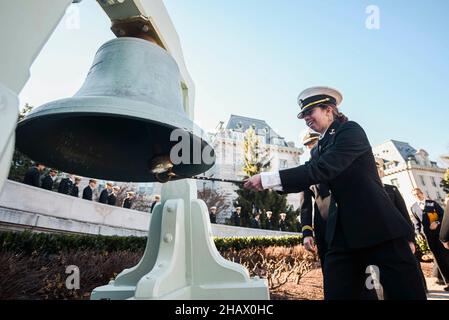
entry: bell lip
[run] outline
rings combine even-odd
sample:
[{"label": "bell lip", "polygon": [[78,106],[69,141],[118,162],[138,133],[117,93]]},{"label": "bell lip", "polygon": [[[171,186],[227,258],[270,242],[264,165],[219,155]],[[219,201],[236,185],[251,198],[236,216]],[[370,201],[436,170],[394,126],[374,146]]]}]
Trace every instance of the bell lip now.
[{"label": "bell lip", "polygon": [[[21,129],[28,123],[38,120],[42,117],[49,119],[53,117],[60,119],[81,116],[116,117],[156,124],[161,124],[168,128],[185,130],[194,139],[202,139],[202,150],[207,147],[214,150],[212,164],[202,163],[204,171],[191,171],[196,175],[206,172],[216,164],[216,156],[215,151],[210,140],[203,130],[190,119],[187,115],[176,112],[180,117],[189,121],[189,127],[184,123],[171,123],[163,120],[167,120],[167,109],[162,108],[148,103],[142,104],[154,111],[166,111],[160,117],[152,118],[146,118],[145,116],[155,115],[151,112],[142,113],[142,110],[134,110],[121,107],[111,108],[111,106],[100,109],[98,104],[80,107],[75,107],[69,108],[63,106],[65,101],[70,99],[72,104],[74,99],[83,100],[88,100],[95,101],[100,97],[74,97],[72,98],[62,99],[51,102],[41,106],[35,109],[17,124],[16,132],[17,140],[26,139],[25,135],[20,133]],[[131,182],[158,182],[148,175],[148,179],[134,178],[124,179],[115,177],[111,180],[118,181]],[[93,178],[110,180],[111,176],[107,174],[104,176],[96,174]],[[62,106],[56,108],[54,104],[62,102]],[[172,179],[173,180],[184,179],[181,177]],[[168,110],[173,114],[176,110]],[[79,172],[79,174],[85,175],[85,172]],[[130,112],[124,114],[125,110]],[[34,160],[44,160],[35,158]],[[60,168],[64,170],[68,168]],[[120,114],[118,110],[122,111]],[[26,154],[28,152],[22,151]]]},{"label": "bell lip", "polygon": [[[64,114],[71,115],[99,115],[103,116],[107,115],[123,117],[131,119],[142,120],[152,123],[158,123],[170,126],[175,129],[181,128],[201,138],[210,145],[211,141],[204,131],[194,121],[188,117],[187,113],[183,113],[176,110],[169,110],[148,102],[136,101],[116,97],[100,96],[89,96],[81,97],[73,96],[75,97],[61,99],[50,102],[40,106],[33,110],[23,119],[18,122],[17,127],[38,117],[45,116],[60,116]],[[172,117],[173,122],[167,122],[167,110],[171,115],[175,114],[180,119],[185,119],[189,121],[188,128],[185,123],[176,122],[176,117]],[[118,102],[125,104],[133,103],[134,105],[130,107],[114,106]],[[102,112],[97,111],[101,108]],[[78,105],[74,107],[69,105]]]}]

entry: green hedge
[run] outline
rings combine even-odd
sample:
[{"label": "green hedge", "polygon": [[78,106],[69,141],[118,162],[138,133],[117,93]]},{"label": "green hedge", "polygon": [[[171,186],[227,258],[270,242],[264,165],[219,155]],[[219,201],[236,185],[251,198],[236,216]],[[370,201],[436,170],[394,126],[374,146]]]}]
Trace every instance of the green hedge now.
[{"label": "green hedge", "polygon": [[[37,233],[28,231],[22,232],[0,232],[0,250],[28,254],[36,253],[39,254],[53,254],[67,250],[76,250],[91,249],[110,252],[127,250],[132,252],[141,251],[145,249],[147,237],[139,237],[100,236],[82,235],[58,234]],[[253,247],[284,246],[294,246],[301,243],[301,235],[296,236],[274,237],[250,237],[214,238],[216,246],[219,251],[231,249],[238,250]]]},{"label": "green hedge", "polygon": [[269,237],[237,237],[223,238],[215,237],[214,240],[216,246],[219,251],[231,249],[241,250],[241,249],[257,247],[282,246],[291,247],[302,243],[302,238],[299,234],[298,236]]},{"label": "green hedge", "polygon": [[2,251],[9,251],[30,254],[34,252],[52,254],[65,250],[88,249],[96,249],[100,251],[119,251],[124,250],[139,251],[146,247],[146,238],[142,237],[95,236],[83,235],[38,233],[27,231],[23,232],[0,232],[0,247]]}]

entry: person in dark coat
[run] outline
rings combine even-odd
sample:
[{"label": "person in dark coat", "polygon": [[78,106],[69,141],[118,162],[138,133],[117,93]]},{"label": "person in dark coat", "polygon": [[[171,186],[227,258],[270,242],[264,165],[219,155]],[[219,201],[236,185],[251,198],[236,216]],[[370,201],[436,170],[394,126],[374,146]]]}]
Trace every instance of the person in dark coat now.
[{"label": "person in dark coat", "polygon": [[[408,212],[407,207],[403,198],[398,188],[395,186],[387,184],[383,184],[384,188],[390,199],[395,206],[407,222],[412,231],[413,229],[413,223]],[[423,285],[427,293],[427,285],[425,277],[420,264],[420,258],[416,254],[416,243],[414,233],[410,233],[407,239],[410,247],[410,249],[415,256]],[[384,161],[379,158],[375,158],[377,168],[380,179],[381,179],[385,176],[384,169]]]},{"label": "person in dark coat", "polygon": [[[326,184],[317,184],[305,190],[301,193],[300,206],[303,240],[304,247],[309,251],[317,253],[320,259],[321,266],[324,271],[324,266],[325,256],[328,250],[328,244],[325,239],[326,229],[326,222],[329,209],[331,196],[329,188]],[[310,151],[311,155],[317,151],[313,148],[317,145],[319,138],[319,134],[314,132],[308,132],[303,139],[303,145]]]},{"label": "person in dark coat", "polygon": [[240,215],[241,211],[241,207],[236,207],[235,211],[232,213],[231,218],[231,222],[233,226],[237,226],[240,227],[241,225],[241,217]]},{"label": "person in dark coat", "polygon": [[25,174],[23,182],[25,184],[36,187],[40,187],[40,176],[45,167],[44,165],[37,163],[36,163],[30,168],[29,168]]},{"label": "person in dark coat", "polygon": [[209,210],[209,214],[210,222],[215,224],[216,222],[216,214],[217,208],[216,206],[212,206]]},{"label": "person in dark coat", "polygon": [[263,173],[247,179],[244,186],[249,189],[257,190],[270,189],[285,193],[294,193],[303,191],[316,184],[327,184],[332,195],[330,200],[336,204],[330,207],[326,228],[326,240],[329,245],[329,250],[326,254],[324,272],[324,292],[326,300],[341,299],[358,299],[364,287],[368,287],[365,281],[368,267],[372,265],[376,266],[380,273],[380,282],[388,299],[426,300],[426,296],[414,255],[409,248],[410,226],[389,198],[383,187],[378,175],[372,149],[363,128],[355,122],[349,121],[337,108],[342,99],[341,94],[336,90],[326,87],[314,87],[303,91],[297,99],[301,109],[298,117],[305,120],[307,126],[320,134],[317,151],[308,162],[297,167],[270,173]]},{"label": "person in dark coat", "polygon": [[151,205],[150,209],[150,213],[152,213],[154,209],[155,206],[159,203],[160,203],[161,197],[160,199],[160,195],[155,195],[154,198],[154,200]]},{"label": "person in dark coat", "polygon": [[[411,191],[417,200],[417,201],[411,208],[412,215],[414,222],[416,234],[421,234],[421,231],[423,231],[430,250],[434,257],[439,270],[444,279],[447,286],[449,283],[449,251],[445,249],[444,245],[439,239],[442,220],[444,215],[444,211],[438,203],[425,197],[421,189],[416,188]],[[449,292],[449,285],[444,289]]]},{"label": "person in dark coat", "polygon": [[58,187],[58,192],[64,194],[69,195],[72,193],[72,189],[74,184],[74,176],[71,174],[70,173],[67,177],[62,179]]},{"label": "person in dark coat", "polygon": [[106,188],[101,191],[100,196],[98,200],[101,203],[108,204],[108,198],[112,191],[113,184],[111,182],[107,182],[106,184]]},{"label": "person in dark coat", "polygon": [[251,228],[259,229],[261,228],[260,221],[260,213],[256,212],[258,213],[255,213],[255,215],[251,220]]},{"label": "person in dark coat", "polygon": [[42,179],[42,182],[41,187],[44,189],[51,191],[53,188],[53,184],[57,174],[57,171],[53,169],[51,169],[47,175]]},{"label": "person in dark coat", "polygon": [[132,191],[128,192],[127,193],[127,197],[124,199],[123,204],[123,208],[131,209],[132,205],[132,201],[134,197],[134,192],[130,192]]},{"label": "person in dark coat", "polygon": [[108,204],[111,205],[115,206],[117,201],[117,195],[120,189],[120,187],[116,186],[114,186],[109,196],[108,197]]},{"label": "person in dark coat", "polygon": [[79,197],[79,185],[81,181],[81,178],[79,177],[75,177],[74,180],[74,186],[73,184],[72,189],[70,195],[75,197]]},{"label": "person in dark coat", "polygon": [[280,213],[280,219],[278,223],[279,229],[281,231],[291,231],[290,224],[286,219],[286,213]]},{"label": "person in dark coat", "polygon": [[266,216],[265,229],[270,230],[274,230],[274,223],[272,215],[272,211],[266,211]]},{"label": "person in dark coat", "polygon": [[[397,187],[387,184],[383,184],[384,188],[389,197],[395,206],[410,226],[410,227],[413,231],[413,225],[404,200]],[[410,248],[414,253],[415,249],[414,238],[415,237],[410,234],[407,238],[409,242]]]},{"label": "person in dark coat", "polygon": [[88,186],[86,186],[83,190],[82,200],[83,199],[92,201],[93,197],[93,192],[96,188],[97,181],[94,179],[90,179],[89,182]]}]

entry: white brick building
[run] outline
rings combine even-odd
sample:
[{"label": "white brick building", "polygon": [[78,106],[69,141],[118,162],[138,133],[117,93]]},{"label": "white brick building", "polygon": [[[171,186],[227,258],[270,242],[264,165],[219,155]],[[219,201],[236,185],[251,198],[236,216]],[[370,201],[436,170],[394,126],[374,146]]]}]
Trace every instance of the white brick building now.
[{"label": "white brick building", "polygon": [[445,169],[438,167],[437,163],[430,160],[427,152],[422,149],[416,150],[406,142],[402,142],[390,140],[373,148],[373,154],[377,157],[384,159],[385,177],[382,179],[384,183],[394,185],[398,187],[405,201],[408,208],[416,201],[412,195],[412,189],[417,187],[421,189],[427,197],[441,203],[445,197],[445,192],[440,186],[441,181],[445,173]]}]

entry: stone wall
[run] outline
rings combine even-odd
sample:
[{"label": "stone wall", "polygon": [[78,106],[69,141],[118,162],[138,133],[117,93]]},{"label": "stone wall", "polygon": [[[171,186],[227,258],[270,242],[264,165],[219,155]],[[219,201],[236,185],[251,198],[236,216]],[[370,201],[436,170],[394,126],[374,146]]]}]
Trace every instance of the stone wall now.
[{"label": "stone wall", "polygon": [[[30,230],[48,232],[109,235],[130,236],[146,236],[152,214],[99,203],[57,193],[7,180],[0,195],[0,229],[7,230]],[[212,224],[212,232],[214,236],[224,237],[239,236],[283,236],[291,234],[298,235],[298,233],[291,233],[229,226],[216,224]]]}]

